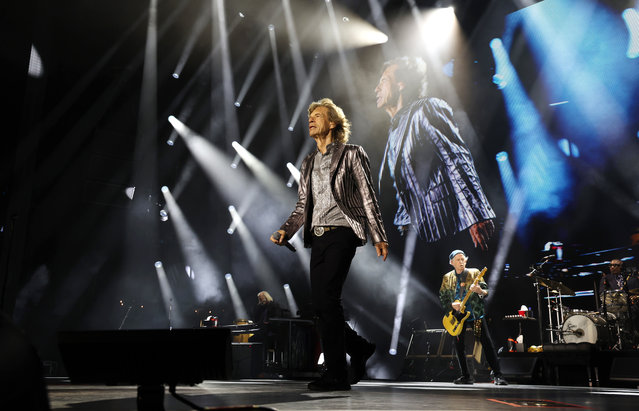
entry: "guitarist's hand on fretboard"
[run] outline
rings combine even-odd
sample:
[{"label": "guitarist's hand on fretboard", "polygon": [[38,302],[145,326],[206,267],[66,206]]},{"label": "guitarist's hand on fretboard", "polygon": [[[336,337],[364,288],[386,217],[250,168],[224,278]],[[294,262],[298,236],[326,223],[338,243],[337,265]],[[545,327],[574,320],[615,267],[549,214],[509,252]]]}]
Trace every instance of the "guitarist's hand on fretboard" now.
[{"label": "guitarist's hand on fretboard", "polygon": [[470,286],[470,291],[474,292],[480,295],[482,295],[484,294],[484,290],[477,284],[474,284]]}]

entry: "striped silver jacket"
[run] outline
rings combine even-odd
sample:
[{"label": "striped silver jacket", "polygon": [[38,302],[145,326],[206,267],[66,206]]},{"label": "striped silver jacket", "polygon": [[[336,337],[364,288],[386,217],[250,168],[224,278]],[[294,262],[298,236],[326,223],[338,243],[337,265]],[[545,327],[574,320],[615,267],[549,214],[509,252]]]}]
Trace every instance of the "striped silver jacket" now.
[{"label": "striped silver jacket", "polygon": [[393,222],[397,227],[411,224],[426,242],[433,242],[458,233],[481,221],[496,218],[495,214],[484,193],[469,149],[461,137],[450,106],[443,100],[435,98],[419,99],[403,108],[393,117],[389,131],[389,137],[379,174],[380,185],[389,164],[394,166],[391,172],[398,202],[398,208]]},{"label": "striped silver jacket", "polygon": [[[367,242],[367,233],[374,244],[381,241],[388,242],[371,177],[369,160],[367,155],[361,146],[349,144],[334,143],[334,150],[331,160],[330,174],[332,194],[338,206],[344,214],[347,221],[363,245]],[[315,150],[304,159],[300,171],[300,181],[298,191],[298,200],[295,208],[284,224],[279,228],[286,232],[287,239],[292,237],[303,224],[304,228],[304,247],[310,247],[311,239],[312,200],[311,177],[315,155],[319,151]]]}]

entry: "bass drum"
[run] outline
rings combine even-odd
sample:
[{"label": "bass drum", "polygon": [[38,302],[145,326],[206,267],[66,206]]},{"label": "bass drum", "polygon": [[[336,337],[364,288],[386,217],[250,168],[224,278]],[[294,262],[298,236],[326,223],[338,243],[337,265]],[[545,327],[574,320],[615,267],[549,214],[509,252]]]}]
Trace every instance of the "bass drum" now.
[{"label": "bass drum", "polygon": [[607,345],[610,341],[610,335],[607,322],[603,317],[597,313],[589,313],[585,314],[578,314],[572,315],[562,324],[562,334],[566,343],[586,343],[602,345]]}]

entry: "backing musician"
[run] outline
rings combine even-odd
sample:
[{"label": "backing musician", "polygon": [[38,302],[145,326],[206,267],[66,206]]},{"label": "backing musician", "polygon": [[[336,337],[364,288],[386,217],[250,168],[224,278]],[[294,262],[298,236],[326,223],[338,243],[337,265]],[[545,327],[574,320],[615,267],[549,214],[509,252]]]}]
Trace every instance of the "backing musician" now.
[{"label": "backing musician", "polygon": [[624,285],[624,278],[622,273],[623,269],[623,262],[618,259],[612,259],[609,265],[609,273],[602,276],[599,285],[600,294],[604,294],[606,290],[607,291],[616,290],[621,290]]},{"label": "backing musician", "polygon": [[604,315],[611,313],[615,315],[617,324],[621,327],[622,335],[622,339],[630,338],[634,345],[637,340],[637,331],[639,331],[639,306],[635,303],[637,296],[633,294],[639,287],[639,280],[633,270],[628,274],[624,276],[624,263],[619,259],[612,259],[609,265],[609,273],[602,276],[599,285],[599,291],[602,304],[602,311]]},{"label": "backing musician", "polygon": [[601,304],[601,310],[604,314],[611,313],[618,315],[622,312],[627,312],[627,297],[625,287],[625,280],[623,274],[623,262],[619,259],[612,259],[609,265],[609,273],[603,275],[599,283],[599,292]]}]

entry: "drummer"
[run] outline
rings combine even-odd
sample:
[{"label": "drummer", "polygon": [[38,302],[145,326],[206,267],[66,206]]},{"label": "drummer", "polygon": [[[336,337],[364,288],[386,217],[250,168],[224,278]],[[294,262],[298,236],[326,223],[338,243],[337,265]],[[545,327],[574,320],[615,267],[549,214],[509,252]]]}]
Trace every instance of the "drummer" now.
[{"label": "drummer", "polygon": [[599,285],[599,290],[602,304],[608,303],[611,301],[604,301],[604,297],[606,292],[615,291],[621,291],[624,287],[623,266],[623,262],[619,259],[612,259],[609,265],[609,273],[602,276]]},{"label": "drummer", "polygon": [[624,284],[624,280],[622,272],[623,270],[623,262],[618,259],[612,259],[609,265],[609,273],[602,276],[599,285],[599,289],[601,294],[607,290],[618,290],[623,288]]}]

